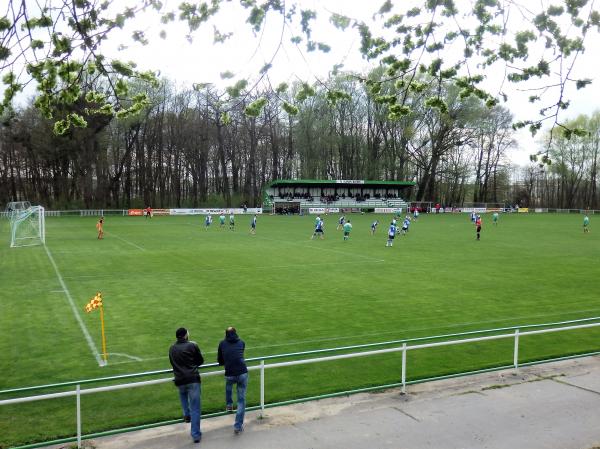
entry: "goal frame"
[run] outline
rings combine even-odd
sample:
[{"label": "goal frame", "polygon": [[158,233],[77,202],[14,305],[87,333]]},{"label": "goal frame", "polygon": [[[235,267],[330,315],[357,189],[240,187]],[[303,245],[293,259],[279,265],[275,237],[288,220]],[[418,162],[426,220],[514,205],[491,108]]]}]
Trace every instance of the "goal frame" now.
[{"label": "goal frame", "polygon": [[[10,243],[11,248],[41,245],[45,245],[45,209],[41,206],[30,206],[29,208],[19,211],[14,211],[9,215],[10,223],[10,234],[11,238]],[[31,216],[35,213],[37,213],[35,232],[23,237],[18,237],[17,235],[20,225],[23,225],[26,220],[31,220]]]}]

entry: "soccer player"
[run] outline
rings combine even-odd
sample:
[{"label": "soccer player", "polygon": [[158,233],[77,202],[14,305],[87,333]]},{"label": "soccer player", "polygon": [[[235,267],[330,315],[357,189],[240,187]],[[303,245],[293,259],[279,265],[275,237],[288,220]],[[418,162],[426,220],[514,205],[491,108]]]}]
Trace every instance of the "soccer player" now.
[{"label": "soccer player", "polygon": [[344,241],[347,241],[349,238],[350,233],[352,229],[352,225],[349,219],[343,226],[344,234],[344,238],[343,236]]},{"label": "soccer player", "polygon": [[251,222],[251,228],[250,233],[254,235],[255,233],[256,235],[256,225],[257,217],[258,216],[254,215]]},{"label": "soccer player", "polygon": [[311,240],[315,238],[318,234],[322,240],[323,238],[324,240],[324,233],[323,224],[324,226],[323,220],[319,219],[318,223],[317,221],[316,223],[314,232],[311,238]]},{"label": "soccer player", "polygon": [[493,219],[493,223],[496,227],[497,226],[498,220],[498,216],[499,216],[498,212],[494,212],[492,217]]},{"label": "soccer player", "polygon": [[103,239],[104,234],[103,227],[104,221],[104,217],[100,217],[100,218],[96,225],[96,228],[98,232],[98,239]]},{"label": "soccer player", "polygon": [[220,228],[223,229],[225,225],[225,220],[226,218],[223,212],[219,217],[220,224]]},{"label": "soccer player", "polygon": [[407,215],[405,218],[401,229],[402,235],[406,235],[407,231],[408,232],[410,224],[410,217]]},{"label": "soccer player", "polygon": [[419,212],[417,208],[415,206],[413,213],[414,220],[417,221],[419,214]]},{"label": "soccer player", "polygon": [[152,208],[150,206],[146,206],[148,207],[145,210],[145,214],[146,218],[152,218]]},{"label": "soccer player", "polygon": [[476,214],[473,210],[471,213],[471,219],[472,223],[475,223],[476,219]]},{"label": "soccer player", "polygon": [[338,224],[336,230],[339,230],[341,227],[342,229],[344,228],[345,218],[346,217],[342,216],[339,219]]},{"label": "soccer player", "polygon": [[396,226],[392,221],[388,230],[388,239],[386,243],[386,247],[390,247],[393,246],[393,241],[395,237],[396,231]]},{"label": "soccer player", "polygon": [[212,215],[208,214],[207,214],[205,218],[205,229],[208,230],[208,229],[212,223]]},{"label": "soccer player", "polygon": [[589,226],[590,220],[587,214],[584,216],[583,223],[583,227],[584,233],[588,233],[589,231]]},{"label": "soccer player", "polygon": [[371,235],[374,235],[378,225],[378,221],[377,220],[375,221],[371,224]]},{"label": "soccer player", "polygon": [[475,223],[476,229],[476,236],[477,234],[476,240],[480,241],[480,236],[482,224],[482,220],[480,215],[478,214],[476,217]]},{"label": "soccer player", "polygon": [[315,220],[315,225],[316,227],[321,220],[320,215],[317,215],[316,219]]},{"label": "soccer player", "polygon": [[233,231],[235,227],[235,218],[233,213],[232,212],[229,216],[229,229]]}]

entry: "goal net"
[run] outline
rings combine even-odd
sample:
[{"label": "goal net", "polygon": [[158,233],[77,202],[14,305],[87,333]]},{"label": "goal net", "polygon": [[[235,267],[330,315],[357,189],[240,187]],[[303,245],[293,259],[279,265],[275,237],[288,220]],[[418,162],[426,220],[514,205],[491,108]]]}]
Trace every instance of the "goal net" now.
[{"label": "goal net", "polygon": [[17,247],[39,245],[45,243],[45,219],[44,208],[41,206],[30,206],[25,209],[11,209],[9,212],[11,242],[10,247]]}]

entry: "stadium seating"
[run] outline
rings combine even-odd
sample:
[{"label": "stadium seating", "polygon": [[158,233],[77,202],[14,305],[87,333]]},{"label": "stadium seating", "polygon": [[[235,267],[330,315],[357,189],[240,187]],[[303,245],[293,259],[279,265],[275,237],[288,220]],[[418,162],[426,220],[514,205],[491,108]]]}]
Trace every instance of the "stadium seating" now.
[{"label": "stadium seating", "polygon": [[382,198],[378,199],[374,198],[370,198],[363,201],[358,201],[353,198],[340,198],[336,201],[323,201],[317,197],[315,198],[303,198],[300,202],[300,207],[305,208],[357,208],[364,209],[387,208],[401,208],[406,211],[408,205],[406,201],[401,198]]}]

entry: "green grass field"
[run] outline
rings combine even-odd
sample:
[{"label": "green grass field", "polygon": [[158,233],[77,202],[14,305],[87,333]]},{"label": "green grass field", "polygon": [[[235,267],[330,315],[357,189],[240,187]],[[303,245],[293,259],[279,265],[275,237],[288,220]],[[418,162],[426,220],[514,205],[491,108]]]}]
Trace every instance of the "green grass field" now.
[{"label": "green grass field", "polygon": [[[335,228],[338,216],[325,216],[326,239],[310,241],[315,216],[259,216],[256,236],[249,235],[250,216],[238,216],[236,231],[220,230],[217,222],[206,232],[201,217],[106,217],[104,241],[96,240],[95,218],[47,218],[47,247],[9,248],[7,223],[1,228],[0,267],[0,389],[169,368],[167,353],[177,327],[186,326],[210,363],[216,360],[216,349],[226,327],[233,324],[247,344],[246,357],[250,357],[508,326],[551,322],[600,316],[600,223],[592,217],[591,233],[583,235],[581,215],[501,215],[498,227],[491,226],[491,217],[485,216],[481,242],[476,241],[474,228],[467,215],[421,215],[406,237],[397,237],[393,248],[385,247],[388,217],[378,216],[380,225],[375,237],[368,232],[375,215],[351,215],[354,228],[348,243]],[[270,370],[266,381],[267,402],[399,381],[400,354],[389,355]],[[180,412],[175,387],[164,385],[88,396],[83,399],[84,433],[179,417]],[[75,428],[74,398],[0,407],[0,447],[73,435]],[[410,352],[407,378],[426,377],[512,363],[512,341],[506,340]],[[521,360],[527,360],[600,350],[599,328],[529,337],[521,341]],[[104,295],[109,365],[100,367],[69,302],[69,295],[96,347],[100,348],[99,311],[87,315],[82,308],[98,290]],[[203,382],[203,410],[214,411],[223,409],[223,379],[212,377]],[[258,375],[250,379],[249,403],[258,403]]]}]

